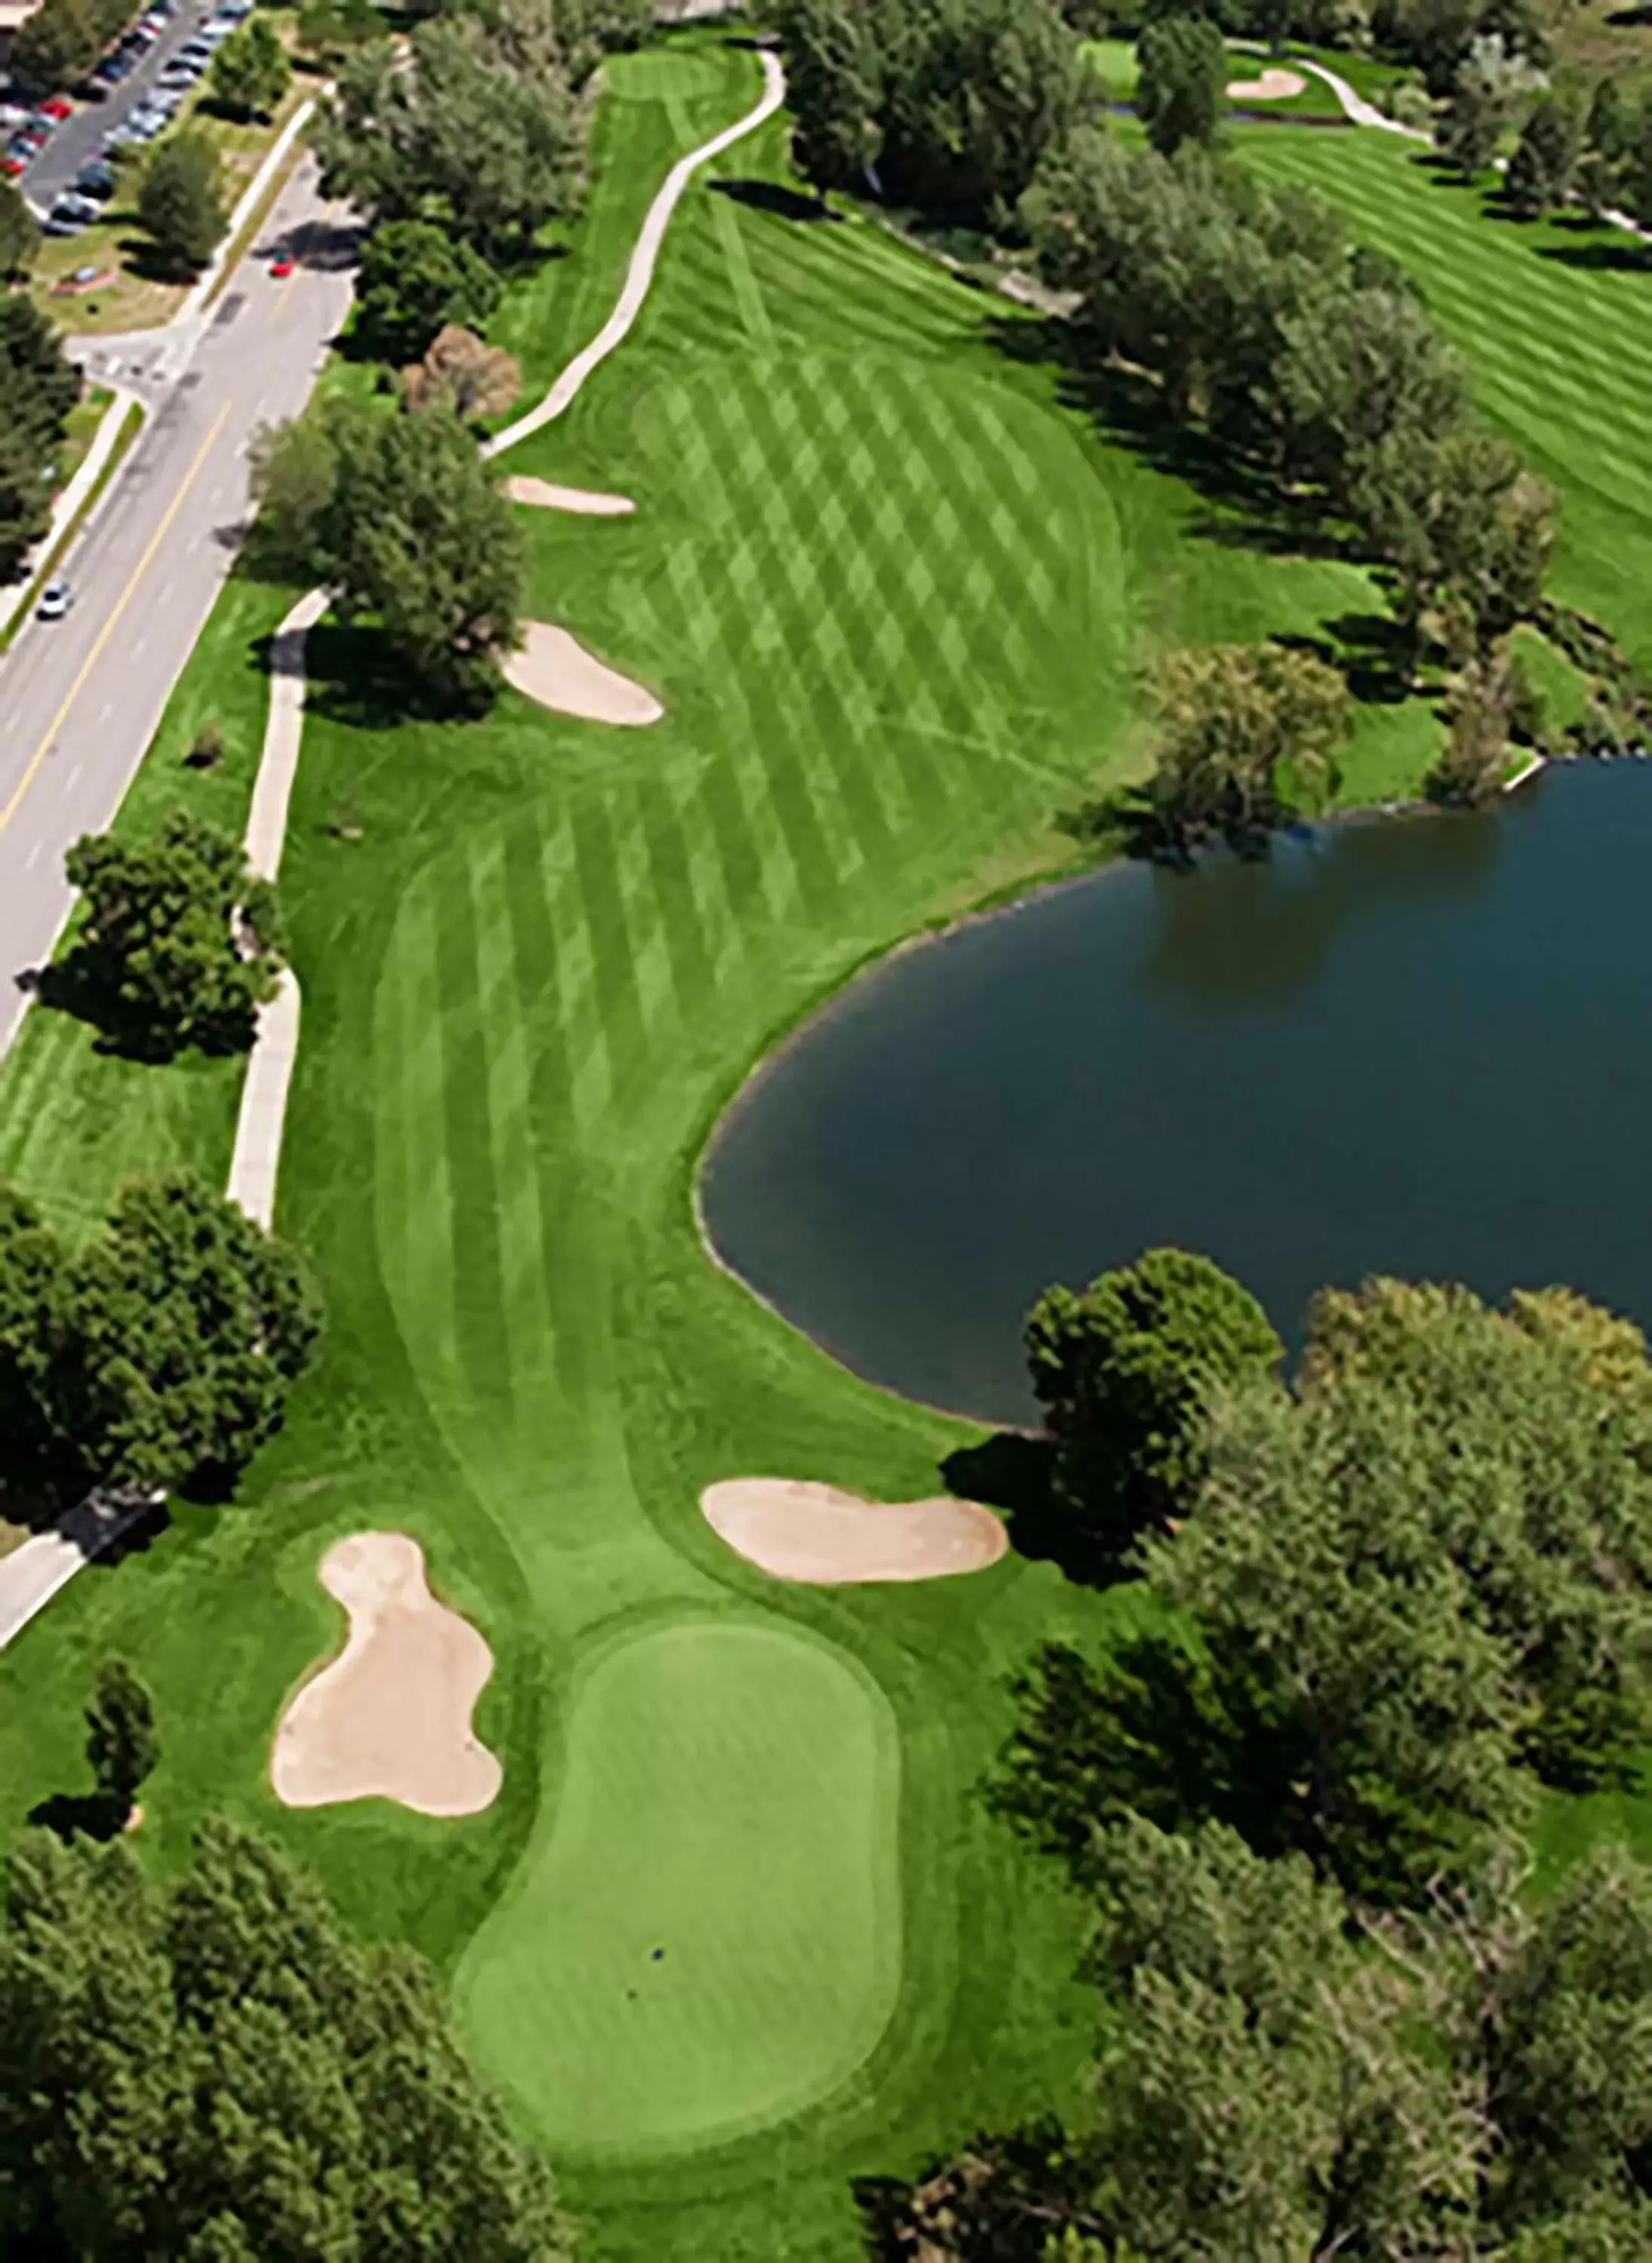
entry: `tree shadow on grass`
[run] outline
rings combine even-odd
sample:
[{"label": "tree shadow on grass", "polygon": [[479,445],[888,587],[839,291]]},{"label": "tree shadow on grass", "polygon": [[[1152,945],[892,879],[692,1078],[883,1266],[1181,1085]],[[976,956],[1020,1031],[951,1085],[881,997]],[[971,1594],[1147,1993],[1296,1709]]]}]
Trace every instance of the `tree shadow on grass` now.
[{"label": "tree shadow on grass", "polygon": [[1228,444],[1184,422],[1170,410],[1159,387],[1143,374],[1098,360],[1094,337],[1082,324],[1059,319],[1018,320],[1006,316],[988,322],[989,341],[1007,358],[1024,365],[1055,368],[1061,404],[1083,413],[1103,438],[1128,449],[1151,469],[1178,480],[1213,509],[1189,520],[1188,534],[1221,546],[1272,555],[1346,560],[1355,553],[1350,541],[1326,525],[1323,508],[1316,498],[1286,492],[1272,467],[1246,459]]},{"label": "tree shadow on grass", "polygon": [[822,203],[783,185],[756,178],[718,178],[708,183],[713,191],[753,210],[792,222],[812,225],[841,224],[840,216]]},{"label": "tree shadow on grass", "polygon": [[1610,271],[1652,274],[1652,247],[1619,230],[1612,230],[1613,241],[1599,240],[1585,243],[1542,246],[1539,251],[1540,258],[1583,271]]},{"label": "tree shadow on grass", "polygon": [[99,1791],[82,1794],[57,1793],[44,1798],[27,1813],[28,1823],[49,1831],[66,1844],[79,1835],[106,1844],[121,1835],[131,1811],[120,1801]]},{"label": "tree shadow on grass", "polygon": [[79,1020],[96,1031],[95,1052],[150,1066],[167,1066],[192,1051],[210,1059],[249,1052],[257,1030],[254,1010],[228,1012],[192,1030],[188,1038],[181,1040],[176,1030],[122,994],[120,960],[84,940],[72,947],[65,958],[37,971],[33,986],[40,1006]]},{"label": "tree shadow on grass", "polygon": [[938,1466],[943,1483],[953,1495],[995,1508],[1003,1514],[1012,1548],[1028,1560],[1053,1563],[1076,1584],[1100,1587],[1116,1583],[1124,1574],[1116,1557],[1097,1547],[1076,1529],[1071,1511],[1061,1501],[1055,1489],[1056,1447],[1051,1437],[1035,1433],[1001,1430],[975,1446],[954,1450]]},{"label": "tree shadow on grass", "polygon": [[480,720],[492,706],[492,692],[484,697],[446,696],[416,676],[380,632],[368,623],[341,624],[330,619],[310,630],[307,642],[308,704],[317,714],[351,728],[370,732],[392,730],[411,721],[454,722]]}]

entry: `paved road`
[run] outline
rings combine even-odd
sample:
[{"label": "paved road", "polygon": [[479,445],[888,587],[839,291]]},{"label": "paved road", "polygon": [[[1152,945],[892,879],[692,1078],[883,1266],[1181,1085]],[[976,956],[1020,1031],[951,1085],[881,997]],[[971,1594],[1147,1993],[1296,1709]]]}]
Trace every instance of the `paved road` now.
[{"label": "paved road", "polygon": [[[27,1003],[29,972],[47,961],[72,901],[61,869],[68,843],[110,823],[228,570],[248,504],[246,442],[257,425],[293,415],[303,405],[349,303],[355,238],[341,210],[322,204],[306,157],[217,305],[195,329],[86,344],[88,366],[113,371],[144,398],[149,412],[141,441],[62,565],[76,596],[65,621],[25,624],[0,664],[0,1053],[9,1046]],[[278,243],[292,249],[300,264],[286,281],[269,276],[270,252]]]},{"label": "paved road", "polygon": [[211,12],[215,0],[183,0],[139,66],[102,101],[78,105],[72,117],[60,125],[18,182],[30,204],[44,214],[62,191],[72,184],[82,166],[97,155],[105,136],[132,111],[140,97],[155,87],[161,69]]}]

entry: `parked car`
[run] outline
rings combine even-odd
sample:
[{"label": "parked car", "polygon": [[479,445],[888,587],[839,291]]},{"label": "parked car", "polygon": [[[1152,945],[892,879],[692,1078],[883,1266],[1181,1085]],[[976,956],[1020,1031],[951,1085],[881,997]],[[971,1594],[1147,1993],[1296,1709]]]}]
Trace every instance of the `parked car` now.
[{"label": "parked car", "polygon": [[8,151],[0,155],[0,175],[10,180],[17,180],[26,169],[27,158]]},{"label": "parked car", "polygon": [[40,116],[56,122],[61,122],[69,119],[73,114],[73,104],[65,95],[54,95],[38,105]]},{"label": "parked car", "polygon": [[73,603],[73,595],[69,582],[62,577],[56,577],[48,582],[42,593],[37,607],[37,617],[40,621],[52,622],[60,620],[64,617]]},{"label": "parked car", "polygon": [[104,161],[93,160],[84,164],[76,177],[75,189],[83,195],[100,203],[112,196],[116,184],[116,177],[112,166]]}]

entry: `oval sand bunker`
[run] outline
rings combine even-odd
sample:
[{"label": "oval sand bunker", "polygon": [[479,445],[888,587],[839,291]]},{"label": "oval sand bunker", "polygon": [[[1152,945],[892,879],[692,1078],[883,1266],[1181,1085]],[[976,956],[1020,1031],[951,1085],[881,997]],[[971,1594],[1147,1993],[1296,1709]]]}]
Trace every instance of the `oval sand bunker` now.
[{"label": "oval sand bunker", "polygon": [[636,505],[631,498],[615,494],[574,488],[525,475],[516,475],[505,481],[505,492],[511,501],[532,507],[551,509],[578,515],[609,517],[631,515]]},{"label": "oval sand bunker", "polygon": [[1291,98],[1303,91],[1306,83],[1302,76],[1290,70],[1269,68],[1257,79],[1229,83],[1225,89],[1228,98],[1239,101],[1280,101]]},{"label": "oval sand bunker", "polygon": [[306,1808],[380,1796],[432,1817],[475,1814],[492,1804],[501,1784],[501,1764],[471,1732],[471,1711],[493,1668],[492,1651],[478,1630],[431,1595],[420,1544],[404,1534],[366,1532],[338,1542],[322,1557],[317,1576],[350,1616],[345,1650],[296,1693],[279,1724],[270,1767],[273,1789],[286,1805]]},{"label": "oval sand bunker", "polygon": [[551,711],[595,721],[629,727],[647,726],[659,720],[665,712],[660,702],[643,686],[612,669],[585,649],[569,632],[557,625],[537,621],[525,624],[523,646],[504,658],[504,673],[512,687]]},{"label": "oval sand bunker", "polygon": [[911,1502],[874,1503],[823,1483],[779,1479],[742,1479],[714,1483],[701,1493],[701,1509],[714,1529],[736,1552],[774,1577],[801,1583],[829,1585],[916,1580],[975,1572],[996,1562],[1008,1550],[1006,1529],[994,1512],[980,1505],[944,1497]]}]

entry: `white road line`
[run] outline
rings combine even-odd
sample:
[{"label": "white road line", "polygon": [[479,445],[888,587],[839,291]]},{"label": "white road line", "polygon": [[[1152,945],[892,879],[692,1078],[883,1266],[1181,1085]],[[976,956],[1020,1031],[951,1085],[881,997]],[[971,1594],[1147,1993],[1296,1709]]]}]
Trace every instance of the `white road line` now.
[{"label": "white road line", "polygon": [[70,770],[65,782],[64,791],[66,794],[71,793],[83,773],[83,764],[80,762],[76,762]]},{"label": "white road line", "polygon": [[99,723],[106,722],[114,712],[114,704],[112,699],[105,702],[99,712],[98,719]]},{"label": "white road line", "polygon": [[42,843],[37,839],[25,859],[25,871],[33,870],[39,857]]},{"label": "white road line", "polygon": [[131,647],[131,656],[134,659],[138,658],[146,648],[148,640],[147,635],[141,635],[134,641]]}]

